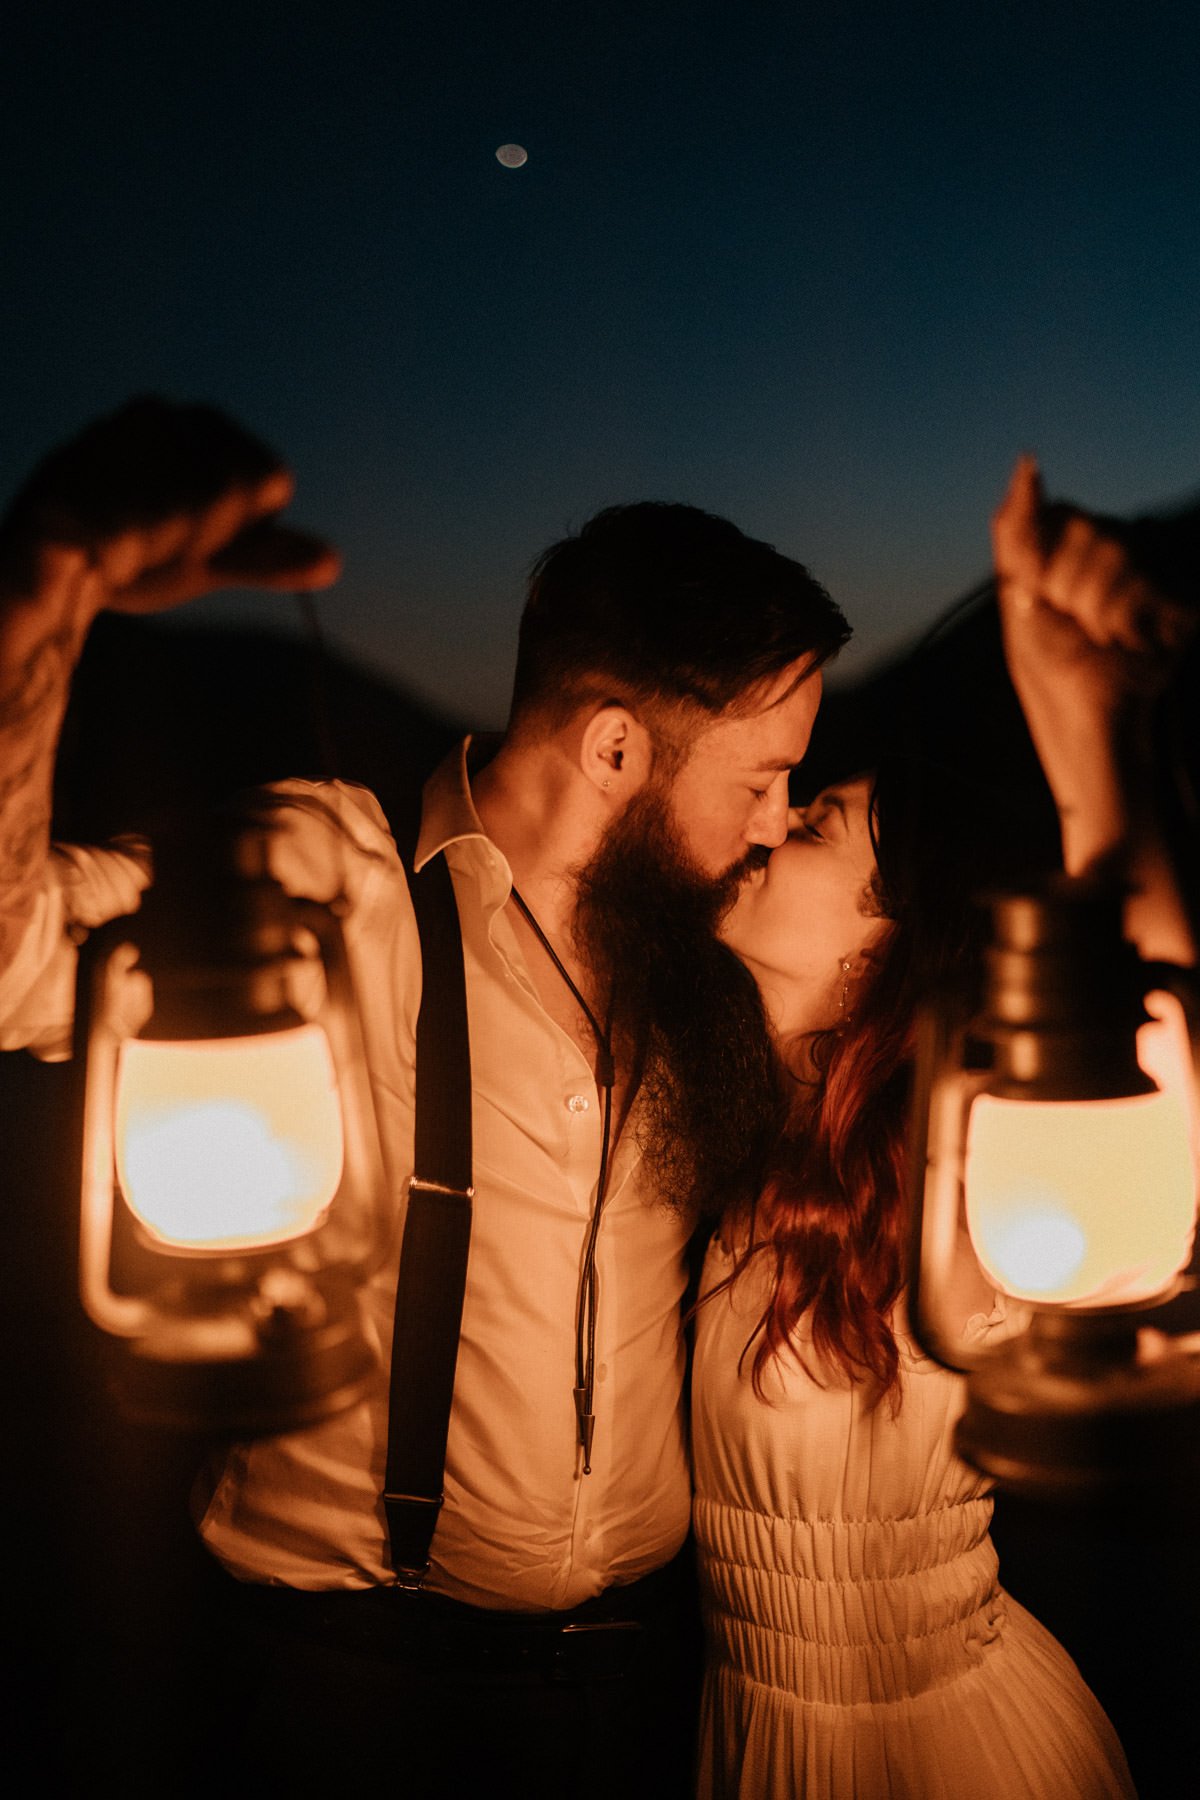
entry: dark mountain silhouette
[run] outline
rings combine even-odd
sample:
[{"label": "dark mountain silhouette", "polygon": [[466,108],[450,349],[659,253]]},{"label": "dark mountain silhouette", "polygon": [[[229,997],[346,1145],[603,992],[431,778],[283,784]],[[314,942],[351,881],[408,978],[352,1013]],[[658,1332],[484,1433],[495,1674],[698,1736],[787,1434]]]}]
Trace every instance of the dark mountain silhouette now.
[{"label": "dark mountain silhouette", "polygon": [[242,788],[288,776],[337,777],[371,786],[391,818],[418,803],[423,780],[466,727],[439,715],[395,684],[307,642],[262,631],[177,629],[149,620],[103,615],[89,636],[73,688],[58,768],[55,830],[69,841],[97,841],[126,830],[143,830],[171,807],[223,798]]}]

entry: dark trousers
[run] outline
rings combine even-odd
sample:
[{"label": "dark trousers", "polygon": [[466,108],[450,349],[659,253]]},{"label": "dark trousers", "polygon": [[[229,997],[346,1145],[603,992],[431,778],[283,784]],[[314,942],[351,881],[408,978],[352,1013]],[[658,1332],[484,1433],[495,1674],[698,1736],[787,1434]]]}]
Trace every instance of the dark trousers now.
[{"label": "dark trousers", "polygon": [[227,1673],[210,1746],[213,1766],[196,1773],[224,1783],[264,1783],[263,1792],[329,1794],[368,1781],[401,1800],[485,1800],[686,1800],[692,1791],[701,1644],[690,1555],[686,1553],[667,1568],[560,1615],[497,1614],[431,1596],[392,1590],[322,1594],[228,1584],[223,1660]]}]

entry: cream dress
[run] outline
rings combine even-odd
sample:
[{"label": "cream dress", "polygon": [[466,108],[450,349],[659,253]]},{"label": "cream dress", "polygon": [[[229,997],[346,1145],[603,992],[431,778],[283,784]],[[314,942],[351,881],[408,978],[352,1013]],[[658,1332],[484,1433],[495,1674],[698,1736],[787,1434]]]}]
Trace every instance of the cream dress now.
[{"label": "cream dress", "polygon": [[[739,1372],[739,1359],[765,1300],[766,1258],[761,1258],[730,1290],[699,1308],[693,1386],[694,1511],[708,1639],[697,1791],[706,1800],[1073,1800],[1135,1794],[1113,1727],[1060,1644],[998,1586],[987,1483],[953,1454],[952,1429],[962,1405],[962,1384],[902,1341],[902,1406],[867,1409],[861,1388],[833,1375],[822,1388],[790,1360],[770,1371],[766,1404],[752,1392],[749,1355]],[[730,1271],[729,1258],[715,1241],[705,1266],[704,1291]]]}]

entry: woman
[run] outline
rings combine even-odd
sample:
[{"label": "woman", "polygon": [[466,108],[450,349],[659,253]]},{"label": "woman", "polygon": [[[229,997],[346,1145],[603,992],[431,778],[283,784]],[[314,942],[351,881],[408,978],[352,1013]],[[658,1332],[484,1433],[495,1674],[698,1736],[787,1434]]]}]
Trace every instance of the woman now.
[{"label": "woman", "polygon": [[[912,861],[893,832],[888,795],[859,778],[822,793],[733,908],[723,935],[757,978],[790,1088],[790,1126],[757,1200],[730,1209],[708,1250],[699,1308],[692,1397],[697,1529],[709,1649],[700,1762],[701,1796],[941,1800],[1064,1800],[1133,1793],[1124,1755],[1108,1721],[1062,1647],[997,1585],[986,1481],[954,1456],[951,1433],[962,1403],[960,1381],[920,1356],[906,1324],[903,1285],[903,1145],[912,1005],[928,973],[963,947],[965,924],[910,911]],[[1182,633],[1181,614],[1137,582],[1109,538],[1077,515],[1066,526],[1044,508],[1033,465],[1021,464],[995,526],[1006,655],[1062,820],[1065,866],[1075,874],[1123,854],[1140,887],[1129,920],[1145,954],[1189,958],[1189,934],[1156,843],[1131,832],[1148,769],[1145,716]],[[1003,1329],[1002,1308],[990,1293],[962,1301],[975,1336]]]}]

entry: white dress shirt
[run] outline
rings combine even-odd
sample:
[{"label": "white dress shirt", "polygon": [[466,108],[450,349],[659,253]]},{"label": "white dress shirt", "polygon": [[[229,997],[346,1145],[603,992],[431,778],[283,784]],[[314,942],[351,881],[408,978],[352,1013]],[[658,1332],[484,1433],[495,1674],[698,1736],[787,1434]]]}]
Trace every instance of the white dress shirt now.
[{"label": "white dress shirt", "polygon": [[[580,1472],[573,1398],[576,1302],[600,1159],[601,1109],[588,1059],[541,1005],[505,910],[512,886],[508,863],[486,836],[470,798],[463,744],[427,783],[416,864],[445,848],[462,920],[472,1057],[475,1210],[441,1514],[433,1542],[429,1589],[482,1606],[532,1610],[569,1608],[609,1585],[630,1582],[670,1559],[688,1531],[689,1486],[680,1403],[684,1358],[679,1319],[686,1225],[650,1193],[629,1131],[618,1145],[597,1239],[596,1426],[590,1475]],[[382,1495],[387,1429],[387,1371],[398,1252],[368,1284],[366,1310],[381,1351],[381,1372],[368,1398],[350,1411],[304,1431],[235,1446],[226,1456],[198,1522],[208,1545],[236,1576],[312,1589],[351,1588],[389,1580]],[[400,1218],[412,1165],[415,1027],[421,988],[418,940],[406,880],[379,806],[364,789],[286,782],[280,791],[336,811],[348,837],[301,808],[283,812],[276,870],[288,889],[320,899],[343,887],[351,903],[346,924],[390,1185],[386,1203]],[[0,986],[1,1044],[29,1043],[44,1055],[65,1054],[71,1012],[71,930],[130,908],[144,880],[143,866],[128,851],[60,852],[20,955]]]}]

